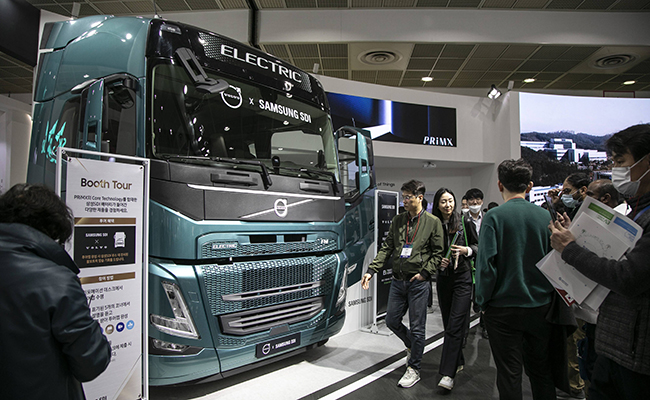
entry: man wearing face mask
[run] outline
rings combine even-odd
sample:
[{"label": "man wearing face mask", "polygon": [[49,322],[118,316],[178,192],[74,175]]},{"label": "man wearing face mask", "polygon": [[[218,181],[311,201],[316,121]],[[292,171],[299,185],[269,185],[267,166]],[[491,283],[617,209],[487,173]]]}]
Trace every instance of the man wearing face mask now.
[{"label": "man wearing face mask", "polygon": [[589,393],[591,399],[644,399],[650,388],[650,290],[650,211],[650,130],[650,123],[630,127],[612,136],[606,143],[613,160],[612,183],[627,200],[632,212],[627,215],[643,228],[643,235],[632,249],[627,252],[621,260],[612,260],[600,257],[576,244],[574,236],[558,222],[549,224],[552,247],[561,253],[562,259],[587,277],[611,290],[600,307],[596,330],[596,349],[597,357],[591,378]]},{"label": "man wearing face mask", "polygon": [[[563,184],[559,199],[564,206],[568,215],[572,220],[587,195],[587,188],[591,181],[588,175],[584,173],[573,173],[566,178]],[[555,198],[553,202],[558,202]]]},{"label": "man wearing face mask", "polygon": [[480,231],[481,224],[483,217],[482,209],[484,196],[482,191],[477,188],[472,188],[467,191],[465,195],[467,199],[468,203],[469,212],[467,215],[474,224],[476,228],[476,234],[478,235]]}]

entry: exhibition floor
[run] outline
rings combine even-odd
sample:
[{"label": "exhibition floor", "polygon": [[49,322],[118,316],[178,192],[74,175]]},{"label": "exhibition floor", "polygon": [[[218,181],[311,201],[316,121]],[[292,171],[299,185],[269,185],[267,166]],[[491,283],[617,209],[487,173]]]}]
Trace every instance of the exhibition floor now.
[{"label": "exhibition floor", "polygon": [[[442,322],[439,309],[434,304],[434,312],[428,315],[427,328],[427,344],[422,362],[421,381],[407,390],[395,385],[405,371],[405,354],[400,340],[393,335],[389,336],[358,331],[336,336],[330,339],[326,345],[264,367],[259,368],[227,379],[199,385],[179,387],[150,387],[150,398],[154,400],[219,399],[263,399],[267,400],[306,399],[371,399],[428,398],[432,396],[443,395],[450,399],[497,399],[496,371],[487,340],[482,338],[478,329],[478,319],[473,318],[464,354],[466,362],[464,370],[457,375],[454,389],[450,394],[437,387],[439,379],[438,370],[442,341]],[[524,378],[524,397],[530,398],[528,379]],[[388,333],[386,326],[380,326],[380,332]]]}]

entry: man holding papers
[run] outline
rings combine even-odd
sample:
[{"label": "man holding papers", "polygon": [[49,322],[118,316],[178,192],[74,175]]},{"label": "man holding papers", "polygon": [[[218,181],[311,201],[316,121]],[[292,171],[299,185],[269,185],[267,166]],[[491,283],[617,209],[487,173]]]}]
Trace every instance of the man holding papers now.
[{"label": "man holding papers", "polygon": [[627,216],[643,228],[643,234],[634,247],[619,260],[603,258],[577,244],[574,235],[559,222],[550,224],[552,248],[560,252],[563,260],[587,277],[611,290],[600,307],[596,331],[596,350],[598,357],[593,371],[590,389],[590,399],[637,399],[646,398],[650,392],[650,211],[650,123],[630,127],[612,136],[607,142],[608,149],[612,154],[613,163],[612,178],[614,186],[625,197],[632,210]]}]

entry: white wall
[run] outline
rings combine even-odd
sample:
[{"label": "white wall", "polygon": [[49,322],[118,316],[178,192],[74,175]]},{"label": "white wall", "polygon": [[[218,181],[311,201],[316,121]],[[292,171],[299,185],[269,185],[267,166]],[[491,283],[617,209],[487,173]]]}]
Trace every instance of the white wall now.
[{"label": "white wall", "polygon": [[0,192],[3,192],[15,184],[25,182],[27,173],[27,166],[31,129],[31,106],[0,94],[0,165]]}]

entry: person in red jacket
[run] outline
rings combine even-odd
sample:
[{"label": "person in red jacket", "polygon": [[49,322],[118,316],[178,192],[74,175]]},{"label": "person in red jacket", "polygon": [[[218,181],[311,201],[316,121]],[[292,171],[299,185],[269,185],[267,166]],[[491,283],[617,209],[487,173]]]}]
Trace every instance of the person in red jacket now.
[{"label": "person in red jacket", "polygon": [[107,368],[111,358],[111,348],[99,325],[91,316],[86,297],[77,275],[80,271],[62,246],[72,234],[73,221],[71,211],[52,190],[45,187],[19,184],[0,197],[0,308],[0,399],[52,400],[86,399],[80,382],[93,380]]}]

